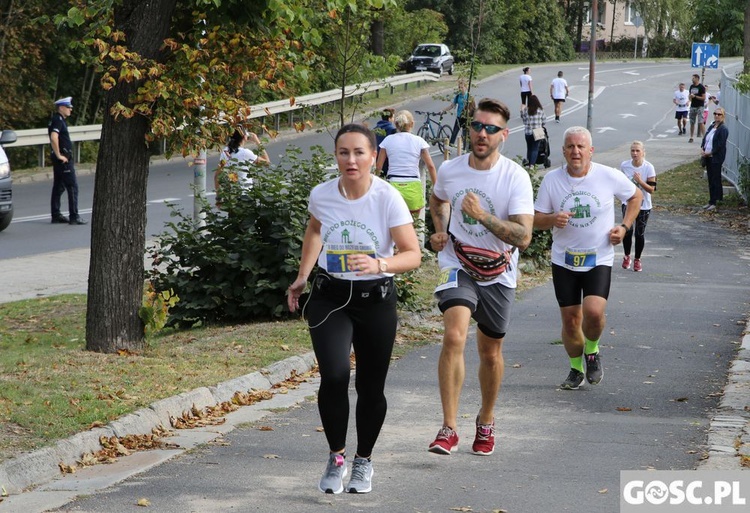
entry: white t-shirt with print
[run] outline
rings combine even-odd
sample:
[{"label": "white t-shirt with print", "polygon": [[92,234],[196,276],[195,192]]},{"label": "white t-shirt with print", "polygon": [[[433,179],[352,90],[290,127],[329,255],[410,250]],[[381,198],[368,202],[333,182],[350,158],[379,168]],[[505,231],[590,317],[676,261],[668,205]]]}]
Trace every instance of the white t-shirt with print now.
[{"label": "white t-shirt with print", "polygon": [[636,187],[623,173],[613,168],[592,162],[589,172],[582,178],[571,177],[564,166],[551,171],[542,179],[535,204],[535,210],[547,214],[564,211],[573,213],[566,228],[553,227],[552,263],[576,271],[587,271],[598,265],[612,266],[614,259],[614,248],[609,239],[609,232],[615,225],[614,198],[626,203],[635,193]]},{"label": "white t-shirt with print", "polygon": [[[236,153],[229,153],[229,149],[225,148],[221,151],[220,158],[220,165],[238,165],[246,162],[252,164],[254,164],[258,158],[256,154],[252,151],[241,146]],[[236,169],[238,179],[238,183],[247,188],[251,188],[253,184],[253,180],[249,173],[240,169]]]},{"label": "white t-shirt with print", "polygon": [[347,254],[367,253],[374,258],[386,258],[394,255],[394,242],[390,232],[391,228],[413,223],[412,217],[402,196],[395,188],[379,177],[372,176],[372,185],[366,194],[360,198],[351,200],[344,198],[339,190],[339,177],[335,178],[314,187],[311,193],[308,210],[321,224],[321,234],[323,249],[318,258],[318,266],[337,278],[352,280],[370,280],[379,278],[384,275],[368,275],[358,276],[347,268]]},{"label": "white t-shirt with print", "polygon": [[647,182],[650,179],[656,177],[655,167],[647,161],[644,160],[640,167],[634,166],[631,159],[628,160],[623,161],[620,167],[621,170],[626,176],[630,180],[641,190],[643,197],[640,209],[643,210],[651,210],[652,208],[651,194],[646,191],[636,183],[633,177],[636,172],[640,173],[642,180]]},{"label": "white t-shirt with print", "polygon": [[388,160],[388,179],[395,182],[412,181],[420,178],[419,173],[419,164],[421,156],[421,151],[431,146],[422,138],[408,132],[399,132],[388,136],[379,144],[380,148],[386,149]]},{"label": "white t-shirt with print", "polygon": [[674,94],[674,98],[676,101],[676,112],[688,112],[690,105],[689,94],[688,90],[679,91],[681,90],[676,90]]},{"label": "white t-shirt with print", "polygon": [[[469,167],[469,154],[461,156],[444,162],[439,169],[433,191],[436,197],[450,203],[451,211],[449,230],[459,241],[465,244],[498,252],[506,251],[514,247],[499,239],[479,222],[463,214],[461,204],[467,192],[472,192],[479,197],[482,208],[501,220],[507,220],[510,215],[533,214],[533,190],[528,172],[515,162],[501,155],[497,163],[489,170],[481,171]],[[517,283],[518,249],[512,253],[511,268],[491,281],[477,283],[482,286],[499,283],[514,289]],[[450,240],[437,257],[440,269],[461,267]]]}]

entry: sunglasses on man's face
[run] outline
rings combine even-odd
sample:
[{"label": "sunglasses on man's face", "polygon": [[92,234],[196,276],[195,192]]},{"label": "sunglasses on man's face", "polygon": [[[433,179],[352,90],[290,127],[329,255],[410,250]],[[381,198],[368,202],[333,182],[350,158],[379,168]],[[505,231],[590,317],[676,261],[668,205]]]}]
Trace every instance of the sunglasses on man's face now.
[{"label": "sunglasses on man's face", "polygon": [[492,135],[497,133],[505,129],[505,127],[501,127],[496,125],[489,124],[485,124],[478,121],[473,121],[469,124],[473,130],[478,133],[484,129],[488,135]]}]

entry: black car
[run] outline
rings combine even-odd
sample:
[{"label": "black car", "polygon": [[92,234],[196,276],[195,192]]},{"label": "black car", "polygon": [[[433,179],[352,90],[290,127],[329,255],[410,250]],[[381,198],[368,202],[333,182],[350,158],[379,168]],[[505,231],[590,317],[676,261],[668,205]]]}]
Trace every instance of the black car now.
[{"label": "black car", "polygon": [[407,73],[422,71],[429,71],[440,74],[446,72],[452,76],[454,69],[454,59],[448,48],[445,44],[420,44],[415,48],[410,57],[406,61],[405,66]]}]

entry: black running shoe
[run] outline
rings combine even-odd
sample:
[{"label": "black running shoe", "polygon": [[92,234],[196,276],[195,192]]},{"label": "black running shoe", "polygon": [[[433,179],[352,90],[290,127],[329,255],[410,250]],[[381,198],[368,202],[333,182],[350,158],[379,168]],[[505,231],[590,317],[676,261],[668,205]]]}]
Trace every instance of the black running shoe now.
[{"label": "black running shoe", "polygon": [[601,362],[600,354],[597,351],[597,353],[585,355],[586,369],[586,379],[591,384],[597,384],[601,382],[603,375],[603,368]]},{"label": "black running shoe", "polygon": [[564,382],[560,386],[561,389],[566,390],[577,390],[583,381],[584,379],[584,374],[576,369],[571,368],[568,376]]}]

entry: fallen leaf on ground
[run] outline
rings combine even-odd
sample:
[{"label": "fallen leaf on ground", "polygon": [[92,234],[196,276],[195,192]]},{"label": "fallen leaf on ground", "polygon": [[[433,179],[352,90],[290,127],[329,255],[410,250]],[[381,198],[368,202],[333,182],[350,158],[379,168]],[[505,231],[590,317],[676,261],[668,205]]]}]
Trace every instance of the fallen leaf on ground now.
[{"label": "fallen leaf on ground", "polygon": [[258,430],[263,431],[273,431],[274,429],[273,427],[269,426],[260,426],[259,425]]},{"label": "fallen leaf on ground", "polygon": [[137,505],[143,507],[149,507],[151,504],[149,500],[145,498],[142,498],[137,501]]},{"label": "fallen leaf on ground", "polygon": [[608,493],[608,489],[606,488],[602,489],[597,492],[600,494],[604,494]]},{"label": "fallen leaf on ground", "polygon": [[633,410],[629,407],[617,407],[616,409],[617,411],[626,412],[632,411]]},{"label": "fallen leaf on ground", "polygon": [[275,454],[265,454],[263,457],[263,458],[268,459],[279,459],[279,456]]}]

